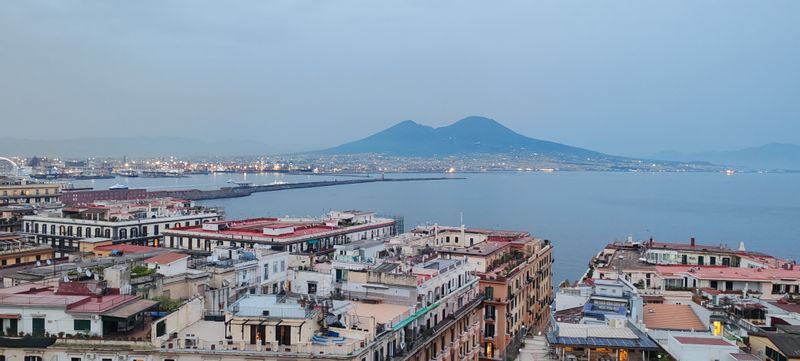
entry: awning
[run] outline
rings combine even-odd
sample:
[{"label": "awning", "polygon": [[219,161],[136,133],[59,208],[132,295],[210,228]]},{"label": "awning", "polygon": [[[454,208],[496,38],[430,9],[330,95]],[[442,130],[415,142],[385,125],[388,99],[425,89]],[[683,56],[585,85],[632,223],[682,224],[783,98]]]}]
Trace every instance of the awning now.
[{"label": "awning", "polygon": [[157,301],[140,299],[108,312],[102,314],[102,316],[107,317],[126,319],[137,314],[141,312],[149,309],[155,306],[160,303]]},{"label": "awning", "polygon": [[315,244],[319,242],[319,240],[315,239],[311,239],[313,240],[308,240],[307,243],[311,245]]},{"label": "awning", "polygon": [[17,319],[17,320],[21,319],[21,315],[19,314],[0,314],[0,319]]}]

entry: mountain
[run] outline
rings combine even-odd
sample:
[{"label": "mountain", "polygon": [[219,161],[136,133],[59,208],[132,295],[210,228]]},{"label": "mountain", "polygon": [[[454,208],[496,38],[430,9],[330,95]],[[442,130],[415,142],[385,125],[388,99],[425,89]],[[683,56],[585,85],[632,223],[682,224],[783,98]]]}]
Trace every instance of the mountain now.
[{"label": "mountain", "polygon": [[518,153],[522,152],[573,157],[598,157],[613,158],[611,156],[585,149],[528,137],[519,134],[492,119],[482,117],[472,116],[460,120],[450,125],[438,128],[422,125],[410,120],[403,121],[389,128],[365,138],[321,151],[321,153],[330,154],[376,153],[399,156],[416,156],[420,157],[462,154],[487,154]]},{"label": "mountain", "polygon": [[737,150],[727,151],[689,153],[683,153],[672,151],[665,151],[652,155],[652,159],[659,159],[679,161],[703,161],[725,165],[745,167],[759,169],[779,169],[800,170],[800,146],[792,144],[770,143],[765,145]]},{"label": "mountain", "polygon": [[209,142],[188,138],[161,136],[133,136],[114,138],[99,137],[93,138],[78,138],[55,140],[39,140],[8,138],[0,140],[0,155],[9,156],[55,156],[67,158],[100,157],[123,157],[200,156],[209,156],[214,155],[225,156],[266,154],[273,151],[260,142],[236,140]]}]

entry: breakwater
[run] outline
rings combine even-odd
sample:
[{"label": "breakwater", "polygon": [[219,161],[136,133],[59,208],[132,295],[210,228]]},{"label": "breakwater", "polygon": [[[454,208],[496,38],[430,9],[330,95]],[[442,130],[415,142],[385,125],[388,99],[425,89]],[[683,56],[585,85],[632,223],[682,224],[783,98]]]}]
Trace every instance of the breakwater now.
[{"label": "breakwater", "polygon": [[225,187],[214,190],[202,190],[196,189],[176,190],[148,191],[148,198],[170,197],[179,198],[190,200],[203,200],[229,198],[245,197],[258,192],[265,192],[307,188],[334,186],[366,183],[389,182],[430,181],[455,180],[465,179],[454,177],[421,177],[417,178],[381,178],[359,179],[290,183],[229,187]]}]

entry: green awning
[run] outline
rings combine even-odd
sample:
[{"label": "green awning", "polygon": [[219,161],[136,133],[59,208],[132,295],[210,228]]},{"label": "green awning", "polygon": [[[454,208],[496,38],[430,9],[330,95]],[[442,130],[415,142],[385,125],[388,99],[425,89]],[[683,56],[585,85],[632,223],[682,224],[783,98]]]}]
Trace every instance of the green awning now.
[{"label": "green awning", "polygon": [[320,241],[316,239],[311,240],[307,241],[307,243],[312,245],[315,244],[316,244]]}]

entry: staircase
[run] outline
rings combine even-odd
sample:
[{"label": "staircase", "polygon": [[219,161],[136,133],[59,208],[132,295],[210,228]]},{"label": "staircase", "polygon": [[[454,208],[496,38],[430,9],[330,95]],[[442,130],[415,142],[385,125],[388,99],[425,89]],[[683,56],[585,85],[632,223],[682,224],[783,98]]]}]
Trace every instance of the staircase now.
[{"label": "staircase", "polygon": [[545,336],[532,336],[524,339],[525,346],[520,351],[517,361],[529,361],[552,360],[548,355],[549,349],[546,341]]}]

